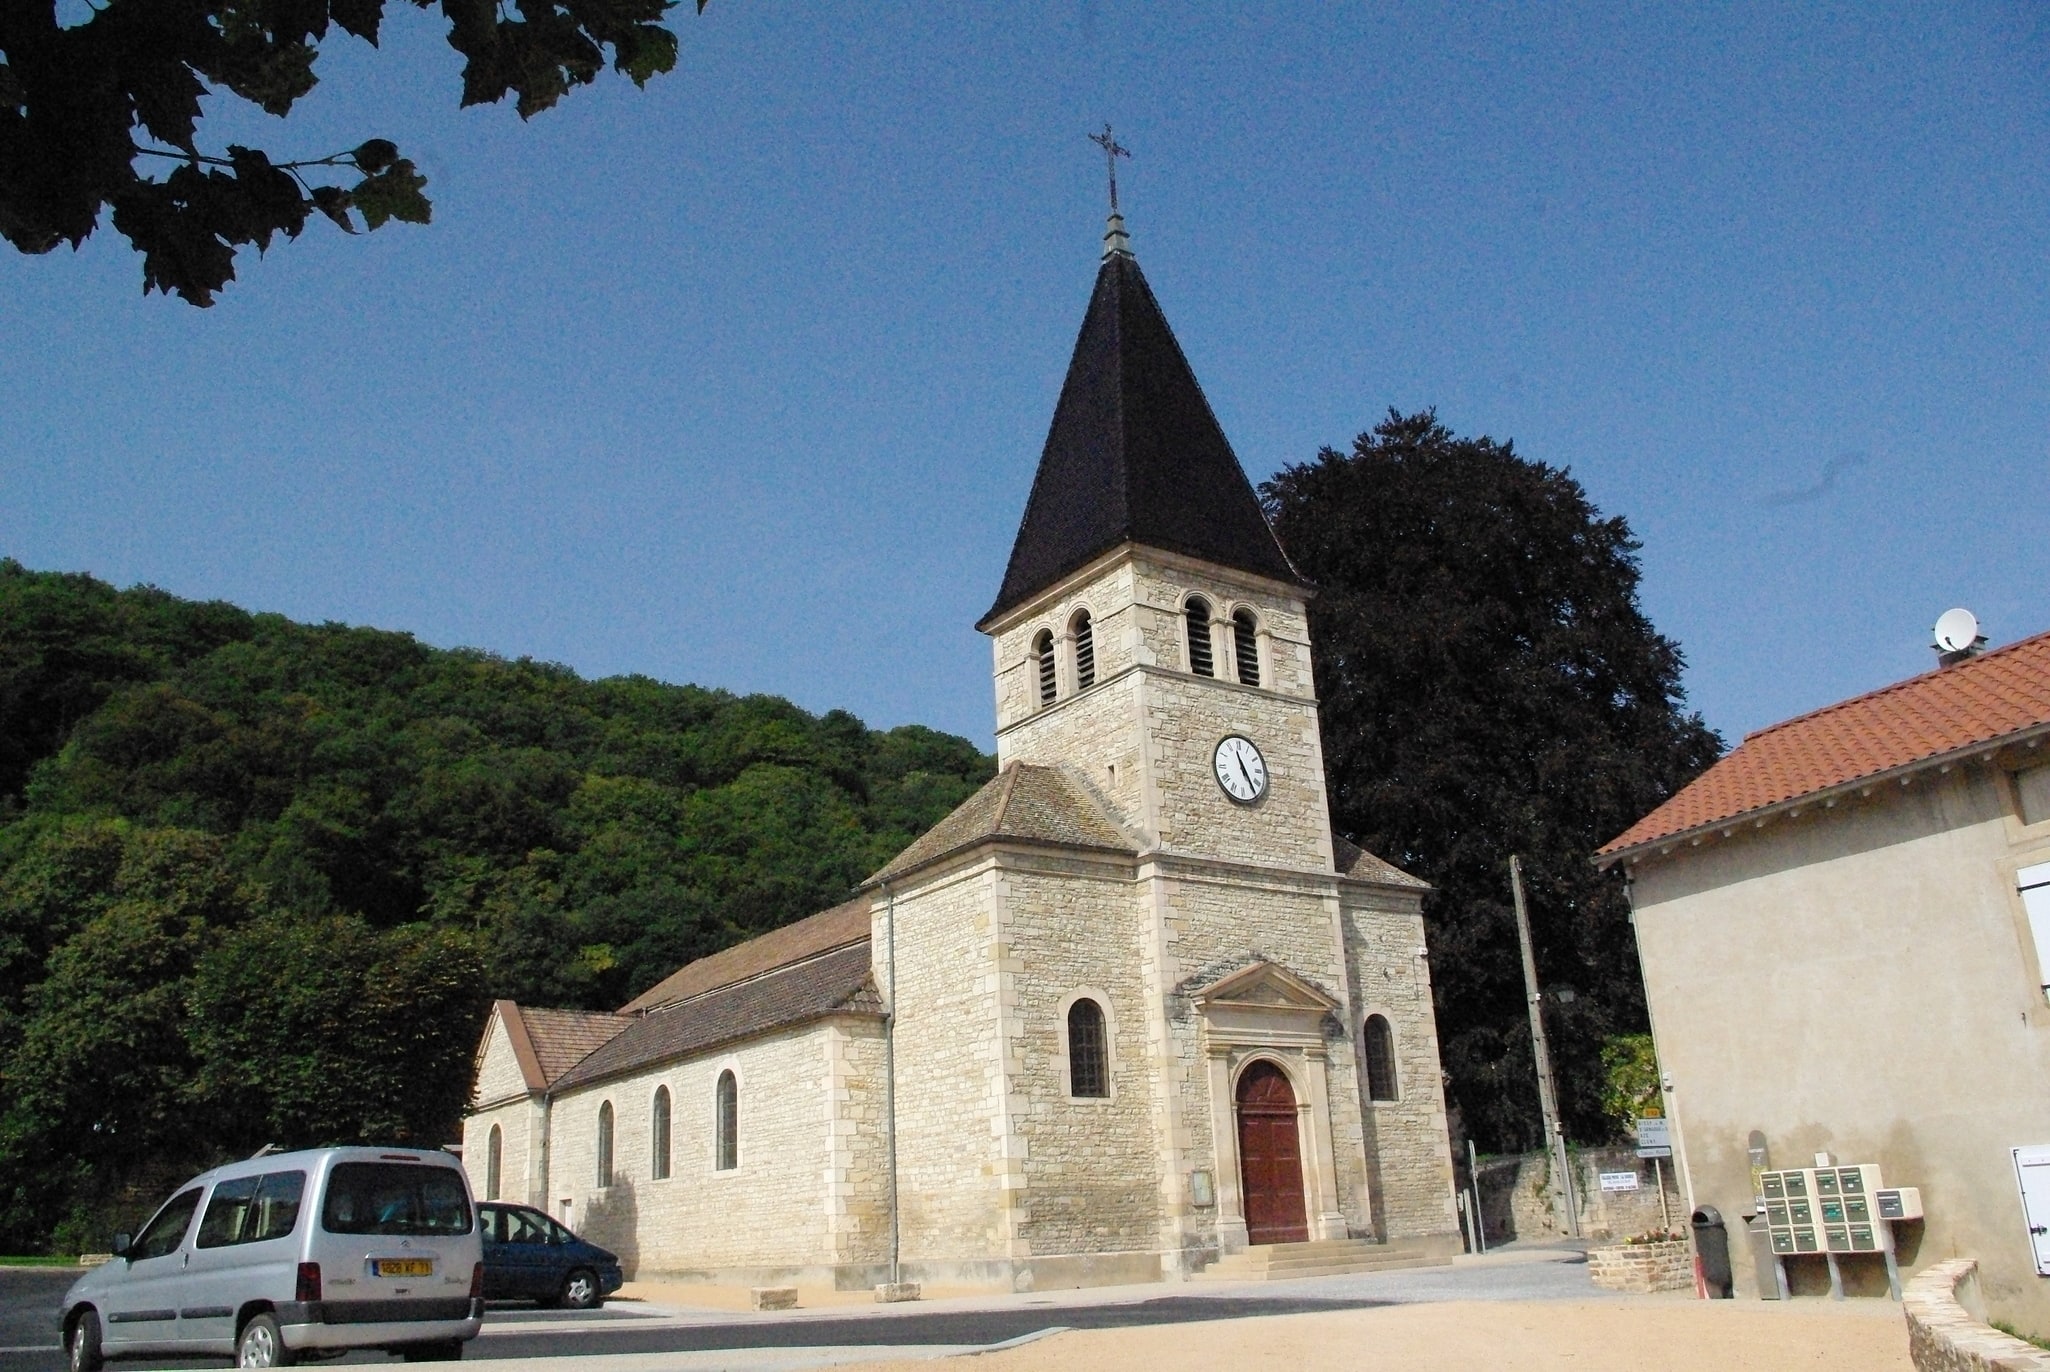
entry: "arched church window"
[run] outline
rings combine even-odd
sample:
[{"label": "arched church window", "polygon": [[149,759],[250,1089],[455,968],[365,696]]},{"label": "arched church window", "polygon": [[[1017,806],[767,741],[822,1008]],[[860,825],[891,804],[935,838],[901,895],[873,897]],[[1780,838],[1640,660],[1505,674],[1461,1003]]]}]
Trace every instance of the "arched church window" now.
[{"label": "arched church window", "polygon": [[716,1096],[716,1166],[718,1170],[734,1170],[737,1166],[737,1079],[731,1069],[721,1073],[717,1083]]},{"label": "arched church window", "polygon": [[486,1198],[495,1200],[500,1197],[502,1174],[502,1128],[494,1123],[488,1133],[486,1156]]},{"label": "arched church window", "polygon": [[1365,1051],[1369,1099],[1375,1101],[1393,1101],[1397,1099],[1397,1082],[1392,1028],[1383,1015],[1375,1014],[1368,1017],[1365,1024]]},{"label": "arched church window", "polygon": [[1088,610],[1077,611],[1072,623],[1075,651],[1077,690],[1086,690],[1094,684],[1095,674],[1092,622]]},{"label": "arched church window", "polygon": [[1233,614],[1232,618],[1238,678],[1242,685],[1260,686],[1260,666],[1258,653],[1257,625],[1251,610],[1241,609]]},{"label": "arched church window", "polygon": [[1103,1098],[1108,1096],[1108,1062],[1103,1011],[1096,1001],[1085,997],[1074,1001],[1067,1014],[1070,1095],[1077,1097]]},{"label": "arched church window", "polygon": [[601,1188],[610,1187],[613,1182],[614,1111],[610,1101],[602,1102],[598,1114],[595,1179],[595,1185]]},{"label": "arched church window", "polygon": [[1185,605],[1185,615],[1190,669],[1194,674],[1206,677],[1214,677],[1215,673],[1210,631],[1211,607],[1201,596],[1190,596]]},{"label": "arched church window", "polygon": [[671,1173],[671,1098],[666,1086],[659,1086],[656,1092],[651,1107],[651,1178],[667,1179]]},{"label": "arched church window", "polygon": [[1053,634],[1049,631],[1042,631],[1035,640],[1034,649],[1038,675],[1039,700],[1041,705],[1052,704],[1056,697],[1056,671]]}]

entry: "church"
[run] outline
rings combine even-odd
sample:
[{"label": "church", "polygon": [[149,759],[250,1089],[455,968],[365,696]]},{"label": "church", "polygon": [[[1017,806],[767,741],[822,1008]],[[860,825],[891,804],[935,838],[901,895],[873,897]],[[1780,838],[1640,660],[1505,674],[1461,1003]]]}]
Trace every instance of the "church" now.
[{"label": "church", "polygon": [[1100,267],[1001,588],[978,627],[992,642],[999,771],[991,782],[866,881],[851,901],[687,965],[611,1015],[496,1003],[481,1040],[463,1154],[476,1194],[538,1205],[621,1256],[630,1278],[859,1287],[896,1279],[1017,1290],[1176,1279],[1288,1254],[1299,1271],[1444,1259],[1460,1245],[1421,904],[1426,885],[1331,832],[1303,582],[1283,553],[1112,212]]}]

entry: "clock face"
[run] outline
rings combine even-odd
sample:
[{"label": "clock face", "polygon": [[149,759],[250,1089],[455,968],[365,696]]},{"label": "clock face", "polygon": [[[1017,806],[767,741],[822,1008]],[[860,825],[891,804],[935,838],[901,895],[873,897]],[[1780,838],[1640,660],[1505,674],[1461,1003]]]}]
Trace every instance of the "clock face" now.
[{"label": "clock face", "polygon": [[1214,772],[1219,785],[1232,800],[1244,804],[1251,804],[1264,796],[1268,785],[1268,776],[1263,757],[1255,745],[1244,737],[1231,734],[1217,744],[1213,759]]}]

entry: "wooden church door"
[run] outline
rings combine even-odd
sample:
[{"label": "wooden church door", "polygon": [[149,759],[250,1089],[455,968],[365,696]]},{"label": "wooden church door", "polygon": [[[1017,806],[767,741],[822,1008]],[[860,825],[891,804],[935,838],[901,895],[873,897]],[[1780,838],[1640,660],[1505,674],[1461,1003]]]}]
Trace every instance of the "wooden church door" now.
[{"label": "wooden church door", "polygon": [[1259,1061],[1241,1076],[1237,1090],[1238,1135],[1245,1217],[1249,1244],[1304,1242],[1308,1238],[1296,1100],[1285,1074],[1271,1062]]}]

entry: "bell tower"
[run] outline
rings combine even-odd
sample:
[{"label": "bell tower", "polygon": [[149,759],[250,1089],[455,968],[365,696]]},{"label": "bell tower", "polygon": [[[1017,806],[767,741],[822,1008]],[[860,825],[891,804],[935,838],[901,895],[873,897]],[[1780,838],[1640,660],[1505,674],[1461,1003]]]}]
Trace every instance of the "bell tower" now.
[{"label": "bell tower", "polygon": [[1133,255],[1122,216],[1112,211],[1101,263],[1000,592],[978,626],[993,642],[999,760],[1065,766],[1081,776],[1149,847],[1199,857],[1330,873],[1333,861],[1305,607],[1310,591],[1288,561]]}]

